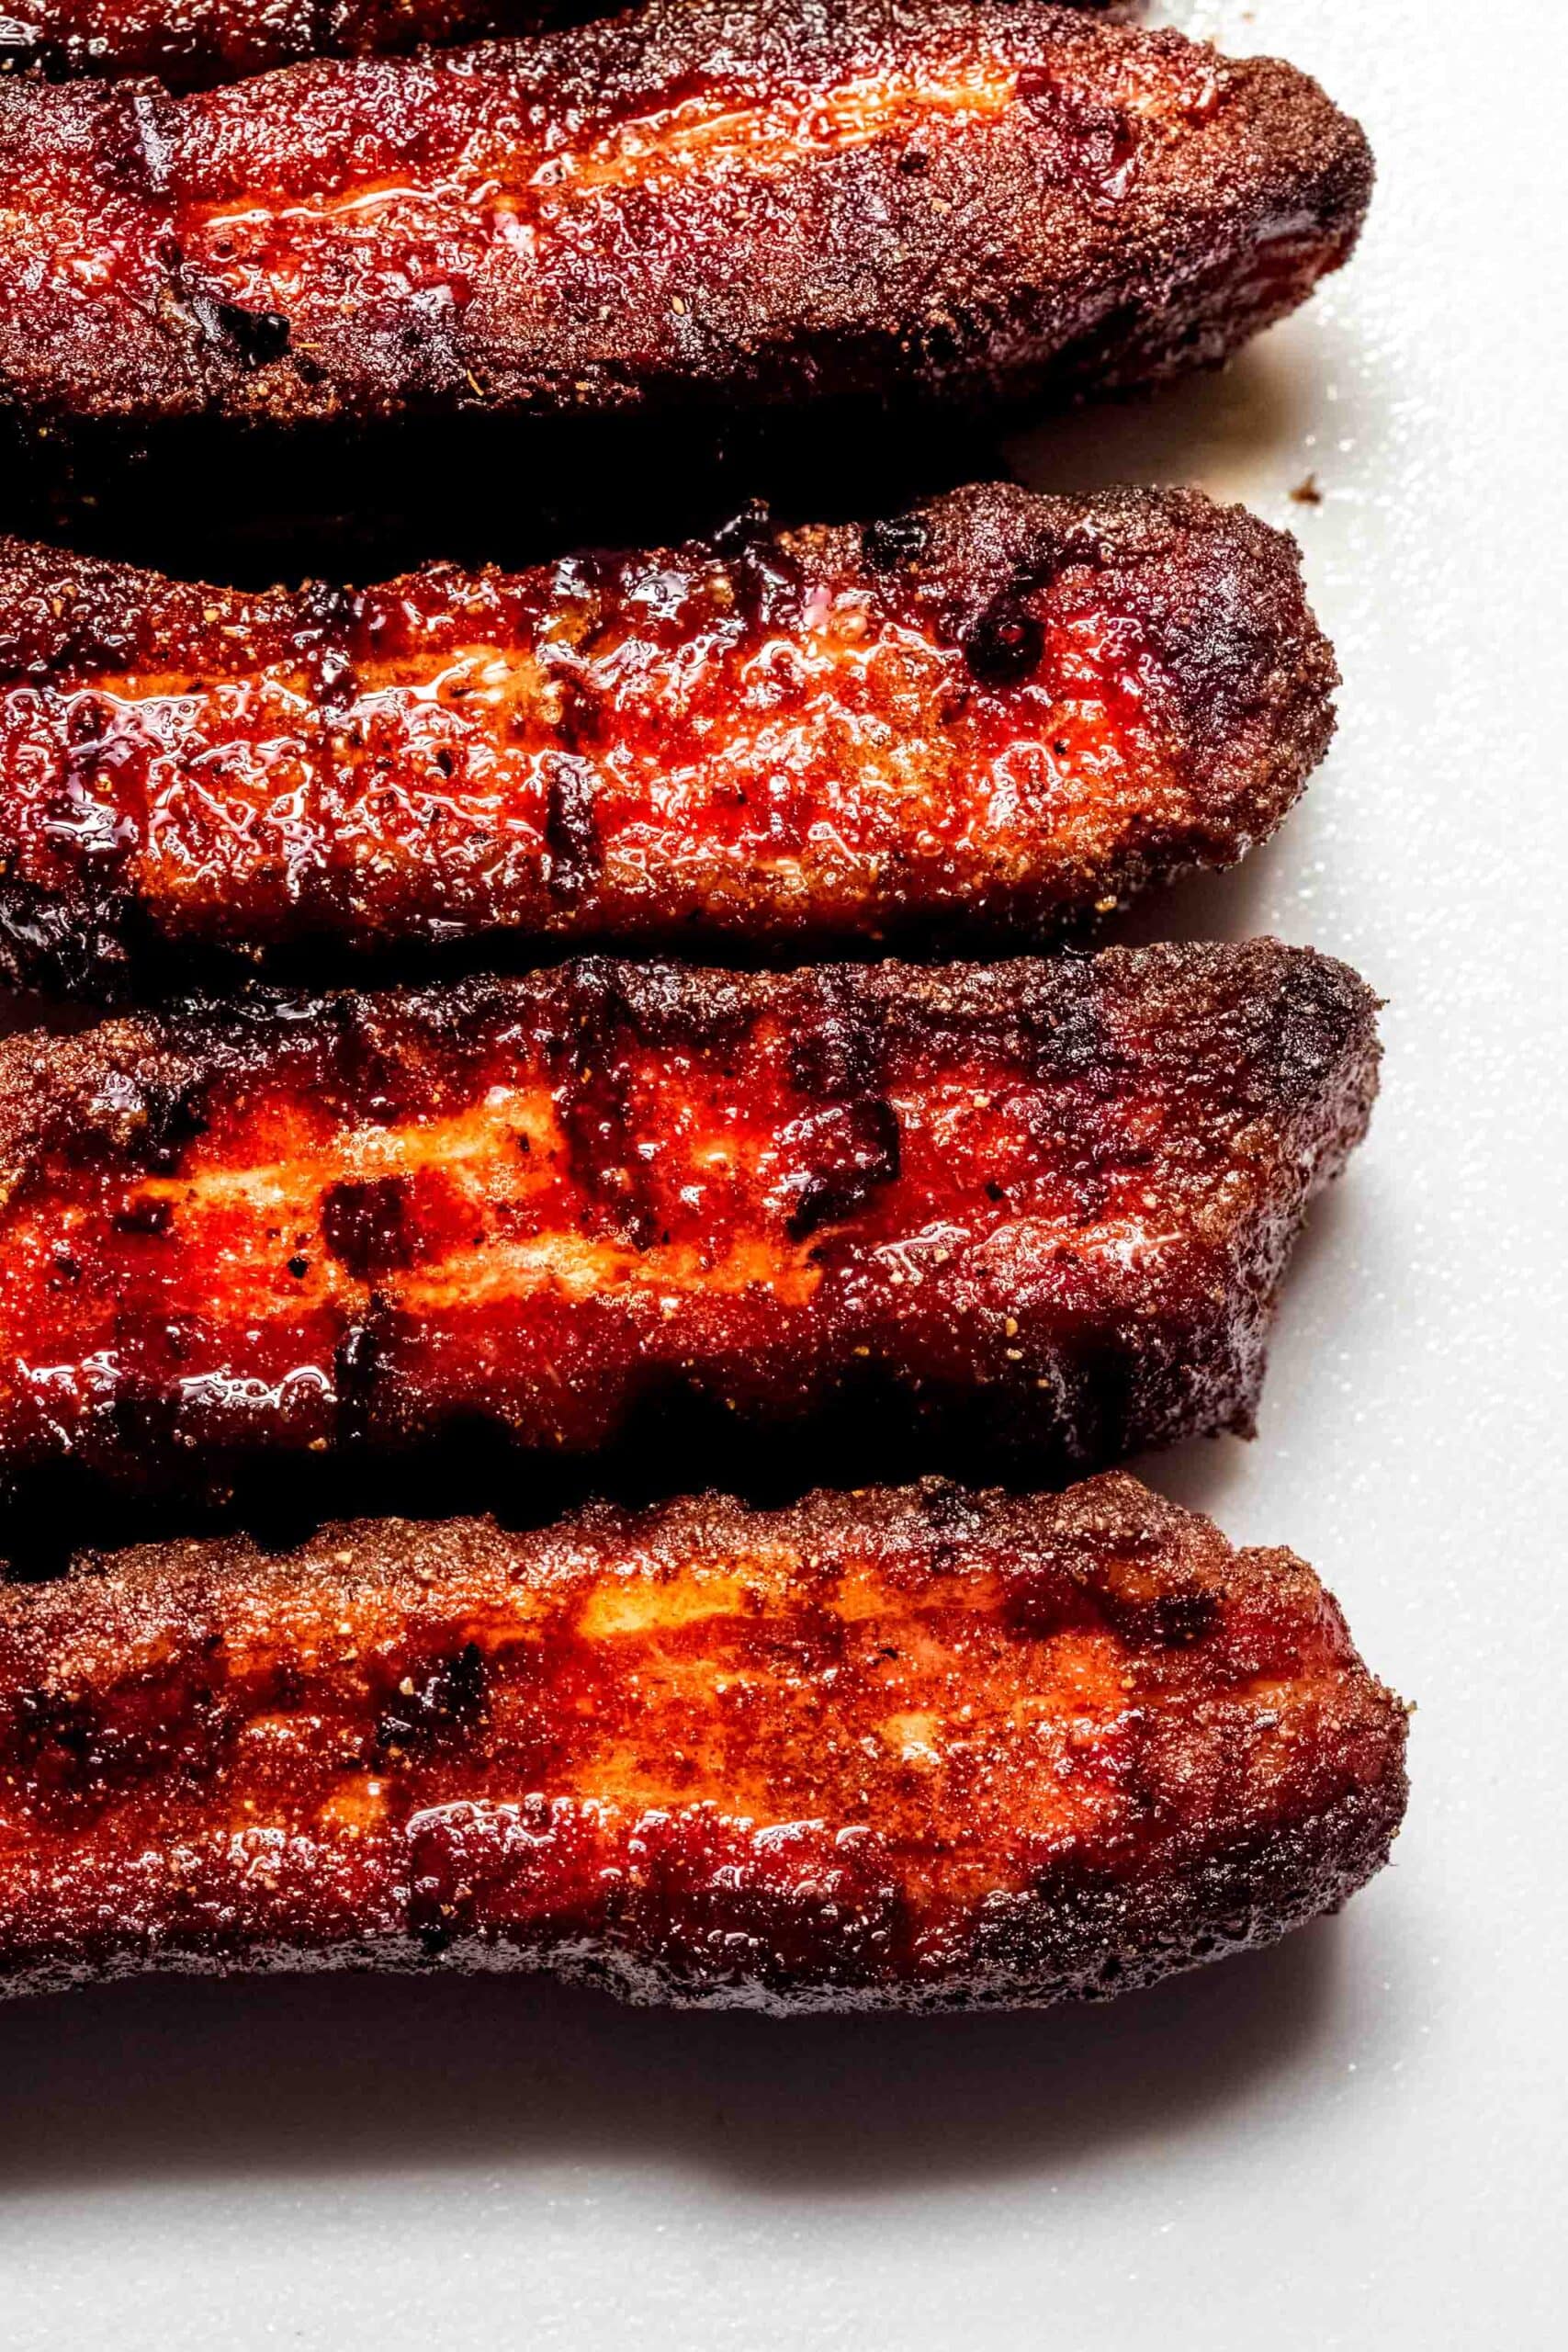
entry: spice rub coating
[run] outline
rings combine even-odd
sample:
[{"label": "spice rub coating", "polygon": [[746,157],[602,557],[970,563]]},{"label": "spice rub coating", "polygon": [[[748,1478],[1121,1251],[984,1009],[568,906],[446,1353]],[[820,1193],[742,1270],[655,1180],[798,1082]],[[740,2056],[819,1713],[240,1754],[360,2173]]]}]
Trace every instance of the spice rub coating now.
[{"label": "spice rub coating", "polygon": [[759,1514],[715,1496],[631,1516],[604,1504],[540,1534],[506,1534],[487,1521],[339,1525],[284,1558],[238,1540],[177,1543],[82,1562],[62,1583],[0,1589],[0,1991],[155,1968],[538,1967],[600,1983],[633,1999],[793,2009],[1032,2005],[1113,1993],[1279,1934],[1341,1901],[1382,1864],[1404,1807],[1404,1709],[1359,1663],[1337,1605],[1289,1552],[1232,1549],[1212,1524],[1114,1474],[1050,1498],[923,1487],[811,1498],[791,1510]]},{"label": "spice rub coating", "polygon": [[[0,64],[40,65],[52,75],[149,74],[179,89],[233,79],[312,57],[395,54],[423,45],[448,46],[494,36],[524,34],[618,12],[614,0],[9,0],[0,22]],[[1066,0],[1114,15],[1137,13],[1138,0]]]},{"label": "spice rub coating", "polygon": [[529,1447],[583,1453],[693,1399],[754,1425],[799,1424],[840,1406],[1029,1453],[1031,1463],[1101,1464],[1136,1446],[1251,1422],[1275,1286],[1307,1200],[1361,1136],[1376,1078],[1374,999],[1351,971],[1312,952],[1261,940],[978,967],[836,966],[755,976],[590,959],[525,977],[360,996],[271,991],[111,1022],[73,1037],[16,1035],[0,1045],[0,1471],[68,1459],[144,1488],[192,1488],[245,1455],[399,1446],[477,1420]]},{"label": "spice rub coating", "polygon": [[687,945],[710,936],[764,949],[886,937],[903,929],[1016,942],[1190,864],[1229,865],[1280,821],[1330,737],[1334,661],[1305,605],[1294,544],[1253,518],[1186,492],[1054,499],[987,484],[880,524],[784,531],[747,516],[711,541],[630,555],[573,557],[521,575],[435,567],[367,591],[243,594],[0,538],[0,973],[103,991],[150,945],[268,953],[316,942],[340,953],[495,933]]},{"label": "spice rub coating", "polygon": [[1137,30],[1030,0],[809,0],[784,9],[734,0],[656,0],[629,15],[533,39],[393,59],[321,61],[178,98],[150,84],[0,82],[0,397],[31,418],[141,423],[208,415],[282,423],[479,409],[540,414],[786,402],[819,396],[1021,396],[1145,382],[1224,355],[1298,302],[1349,253],[1371,190],[1366,141],[1309,78],[1273,60],[1226,61],[1174,33]]},{"label": "spice rub coating", "polygon": [[615,11],[614,0],[9,0],[0,25],[0,61],[40,66],[56,75],[147,74],[181,88],[239,78],[311,57],[400,53],[427,43],[444,45],[528,32]]}]

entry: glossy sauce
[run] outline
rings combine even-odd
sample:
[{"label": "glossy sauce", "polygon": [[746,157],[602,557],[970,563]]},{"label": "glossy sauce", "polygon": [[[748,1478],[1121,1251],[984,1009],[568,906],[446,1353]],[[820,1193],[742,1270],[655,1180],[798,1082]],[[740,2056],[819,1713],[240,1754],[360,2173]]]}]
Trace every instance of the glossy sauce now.
[{"label": "glossy sauce", "polygon": [[693,922],[716,930],[870,933],[905,910],[980,917],[1080,902],[1098,876],[1114,896],[1118,864],[1199,825],[1192,786],[1171,733],[1171,687],[1131,613],[1040,583],[960,634],[908,576],[847,562],[827,576],[774,541],[748,555],[575,560],[522,577],[434,571],[343,599],[333,627],[312,628],[308,611],[217,596],[154,672],[54,673],[0,685],[0,827],[11,875],[45,891],[130,890],[154,928],[170,936],[261,947],[317,930],[401,937],[497,928],[673,936]]},{"label": "glossy sauce", "polygon": [[[411,1053],[378,1110],[344,1099],[333,1069],[310,1054],[257,1080],[216,1088],[168,1173],[88,1166],[38,1197],[18,1196],[3,1226],[8,1275],[0,1302],[0,1445],[12,1455],[52,1450],[48,1425],[83,1434],[99,1399],[117,1397],[120,1429],[164,1441],[183,1418],[231,1439],[276,1418],[285,1444],[326,1442],[372,1372],[386,1396],[406,1386],[423,1425],[470,1409],[514,1420],[530,1442],[590,1442],[616,1394],[680,1372],[744,1405],[807,1365],[928,1349],[932,1365],[975,1340],[963,1323],[948,1329],[958,1263],[983,1275],[988,1244],[1027,1235],[1038,1278],[1066,1304],[1078,1284],[1147,1268],[1178,1236],[1145,1172],[1161,1139],[1166,1106],[1145,1091],[1029,1069],[995,1046],[896,1056],[883,1090],[821,1099],[801,1089],[791,1032],[762,1018],[729,1051],[648,1046],[625,1034],[591,1036],[580,1069],[515,1025],[470,1035],[446,1068]],[[1050,1385],[1048,1320],[1021,1330],[999,1297],[980,1317],[999,1371]]]}]

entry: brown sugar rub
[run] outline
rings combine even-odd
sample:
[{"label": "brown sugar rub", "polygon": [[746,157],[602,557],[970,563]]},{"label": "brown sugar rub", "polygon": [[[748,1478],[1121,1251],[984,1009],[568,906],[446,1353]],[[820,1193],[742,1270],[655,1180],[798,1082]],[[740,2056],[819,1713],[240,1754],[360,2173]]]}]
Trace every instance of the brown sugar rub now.
[{"label": "brown sugar rub", "polygon": [[139,424],[207,416],[282,423],[482,410],[546,416],[776,404],[810,397],[1021,397],[1147,382],[1224,355],[1299,302],[1352,248],[1372,174],[1364,136],[1305,75],[1274,60],[1229,61],[1173,33],[1135,29],[1030,0],[806,0],[785,8],[726,0],[655,0],[626,16],[534,39],[394,59],[326,60],[179,98],[144,84],[0,82],[0,400],[30,420]]},{"label": "brown sugar rub", "polygon": [[591,959],[525,977],[361,996],[267,992],[118,1020],[71,1038],[18,1035],[0,1044],[0,1472],[69,1460],[136,1487],[203,1491],[245,1457],[405,1446],[461,1424],[488,1423],[525,1447],[582,1453],[689,1398],[753,1425],[798,1427],[845,1408],[983,1440],[1043,1466],[1089,1465],[1192,1432],[1251,1427],[1276,1285],[1309,1196],[1338,1170],[1364,1130],[1376,1080],[1375,1000],[1351,971],[1312,952],[1261,940],[978,967],[837,966],[757,976]]},{"label": "brown sugar rub", "polygon": [[341,954],[496,934],[694,947],[708,938],[769,950],[923,933],[1015,944],[1189,865],[1228,865],[1280,822],[1331,734],[1334,658],[1306,606],[1294,543],[1245,514],[1184,492],[1051,498],[987,484],[879,524],[787,531],[748,518],[710,541],[629,555],[575,556],[520,575],[438,566],[373,589],[242,594],[0,538],[0,974],[103,992],[131,977],[140,953],[194,947],[262,958],[314,942]]},{"label": "brown sugar rub", "polygon": [[943,1486],[815,1497],[769,1514],[713,1496],[633,1515],[602,1504],[543,1533],[506,1534],[487,1521],[339,1525],[284,1558],[240,1540],[189,1540],[81,1562],[62,1583],[0,1589],[0,1989],[22,1991],[151,1969],[546,1968],[637,1999],[795,2010],[1033,2005],[1108,1995],[1278,1935],[1341,1902],[1383,1864],[1404,1807],[1404,1709],[1358,1659],[1338,1609],[1305,1565],[1283,1550],[1234,1551],[1211,1523],[1114,1475],[1047,1498]]}]

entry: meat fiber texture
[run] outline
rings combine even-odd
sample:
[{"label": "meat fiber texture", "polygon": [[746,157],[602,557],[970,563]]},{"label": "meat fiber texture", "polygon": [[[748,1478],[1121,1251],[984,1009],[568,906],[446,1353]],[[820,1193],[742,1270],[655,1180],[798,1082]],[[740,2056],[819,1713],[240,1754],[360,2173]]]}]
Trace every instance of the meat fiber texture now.
[{"label": "meat fiber texture", "polygon": [[574,556],[519,575],[440,565],[373,589],[249,594],[190,584],[23,542],[0,540],[0,967],[14,982],[108,994],[136,978],[178,978],[189,953],[344,956],[507,936],[513,949],[551,939],[778,952],[914,935],[921,944],[1023,944],[1189,865],[1228,865],[1280,822],[1330,737],[1335,662],[1305,604],[1294,543],[1249,516],[1184,492],[1051,498],[987,484],[874,525],[783,531],[750,514],[708,541],[622,556]]},{"label": "meat fiber texture", "polygon": [[0,1985],[17,1992],[148,1969],[543,1967],[643,2000],[807,2009],[1010,2006],[1107,1995],[1275,1936],[1341,1901],[1382,1864],[1404,1807],[1404,1709],[1360,1664],[1334,1600],[1289,1552],[1232,1549],[1212,1524],[1113,1475],[1051,1498],[924,1487],[816,1497],[764,1514],[716,1497],[633,1516],[604,1505],[538,1534],[506,1534],[490,1522],[338,1525],[282,1558],[242,1540],[183,1542],[80,1563],[62,1583],[0,1589]]},{"label": "meat fiber texture", "polygon": [[179,98],[151,84],[0,82],[0,400],[30,421],[136,424],[208,417],[283,423],[485,411],[540,416],[757,408],[846,394],[898,400],[1015,398],[1147,382],[1219,358],[1294,305],[1351,250],[1371,186],[1365,138],[1304,74],[1269,59],[1231,62],[1174,33],[1138,30],[1029,0],[812,0],[786,8],[724,0],[656,0],[626,16],[537,38],[398,58],[320,61]]},{"label": "meat fiber texture", "polygon": [[1310,1194],[1337,1170],[1364,1129],[1376,1079],[1375,1000],[1351,971],[1312,952],[1259,940],[976,967],[839,966],[751,975],[590,959],[531,976],[362,996],[267,992],[118,1020],[73,1037],[18,1035],[0,1046],[0,1472],[69,1463],[140,1488],[205,1492],[242,1460],[404,1448],[457,1425],[491,1425],[523,1447],[582,1454],[693,1398],[744,1429],[881,1415],[1050,1466],[1085,1465],[1201,1430],[1250,1429],[1276,1285]]}]

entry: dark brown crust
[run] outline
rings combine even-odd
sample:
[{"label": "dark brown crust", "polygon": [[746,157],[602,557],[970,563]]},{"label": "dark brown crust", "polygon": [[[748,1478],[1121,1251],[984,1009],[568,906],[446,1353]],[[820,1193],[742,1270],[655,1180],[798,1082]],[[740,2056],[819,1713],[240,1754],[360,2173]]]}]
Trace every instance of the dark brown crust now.
[{"label": "dark brown crust", "polygon": [[[0,537],[0,973],[13,982],[108,993],[155,950],[221,950],[261,957],[317,944],[339,956],[487,935],[696,946],[709,937],[771,952],[909,933],[1016,944],[1191,864],[1228,865],[1277,826],[1328,743],[1336,666],[1304,602],[1294,543],[1252,517],[1190,492],[1124,492],[1066,500],[983,484],[887,523],[784,532],[760,524],[646,556],[577,558],[520,576],[438,567],[376,590],[243,595]],[[473,703],[474,647],[514,684]],[[442,737],[432,735],[431,680],[443,675]],[[784,654],[801,666],[793,705],[781,680]],[[207,781],[217,775],[225,814],[214,822]],[[886,791],[895,732],[901,791]],[[864,683],[873,643],[886,684]],[[1002,632],[1023,634],[1021,667]]]},{"label": "dark brown crust", "polygon": [[[630,16],[525,41],[401,60],[326,61],[177,100],[145,84],[0,85],[0,395],[30,419],[141,423],[204,415],[287,423],[481,409],[535,415],[764,405],[833,395],[1020,398],[1144,382],[1219,358],[1301,300],[1354,243],[1371,185],[1365,139],[1307,77],[1273,60],[1224,61],[1172,33],[1132,30],[1028,0],[807,0],[783,10],[721,0],[658,0]],[[771,144],[714,168],[710,147],[658,149],[655,165],[624,144],[626,120],[679,122],[708,102],[783,107]],[[588,165],[563,198],[541,189],[515,139],[531,106]],[[852,98],[809,153],[796,119],[807,91],[891,91],[869,133]],[[424,194],[355,219],[352,246],[332,210],[351,171],[356,190],[389,182]],[[454,156],[479,153],[503,174],[493,219],[449,177]],[[233,225],[270,186],[294,209],[265,232]]]},{"label": "dark brown crust", "polygon": [[1025,2006],[1113,1993],[1276,1936],[1341,1902],[1383,1863],[1404,1807],[1404,1709],[1359,1663],[1338,1611],[1306,1566],[1284,1551],[1233,1551],[1213,1526],[1120,1476],[1054,1498],[976,1494],[944,1485],[813,1498],[766,1515],[714,1496],[632,1516],[604,1504],[541,1534],[506,1535],[486,1521],[338,1526],[281,1559],[240,1540],[179,1543],[81,1563],[63,1583],[0,1591],[0,1984],[14,1993],[153,1969],[545,1967],[639,2000],[799,2009]]},{"label": "dark brown crust", "polygon": [[615,11],[613,0],[9,0],[0,24],[0,65],[38,66],[53,77],[155,74],[172,88],[192,88],[265,71],[311,57],[398,54],[425,44],[446,46],[493,37],[526,34]]},{"label": "dark brown crust", "polygon": [[[442,47],[499,36],[519,36],[617,12],[614,0],[9,0],[0,22],[0,68],[38,65],[54,76],[153,74],[174,88],[197,87],[316,57],[399,54],[426,44]],[[1120,17],[1137,13],[1138,0],[1064,0],[1066,4]]]},{"label": "dark brown crust", "polygon": [[406,1445],[474,1416],[527,1447],[593,1450],[677,1398],[696,1398],[759,1427],[821,1419],[848,1403],[1045,1463],[1087,1465],[1203,1430],[1250,1428],[1275,1288],[1307,1201],[1360,1138],[1376,1083],[1374,999],[1343,965],[1263,940],[984,967],[842,966],[750,976],[587,960],[531,977],[355,998],[272,994],[119,1021],[69,1039],[16,1036],[0,1045],[0,1467],[72,1461],[134,1486],[200,1488],[239,1458]]}]

